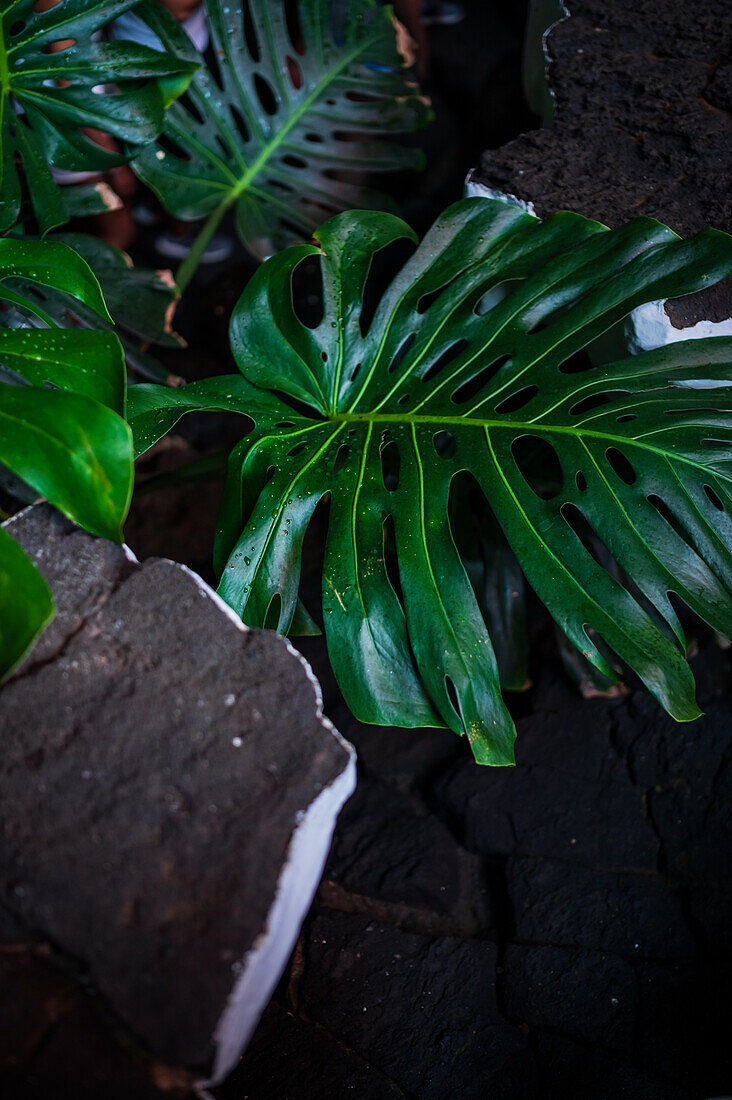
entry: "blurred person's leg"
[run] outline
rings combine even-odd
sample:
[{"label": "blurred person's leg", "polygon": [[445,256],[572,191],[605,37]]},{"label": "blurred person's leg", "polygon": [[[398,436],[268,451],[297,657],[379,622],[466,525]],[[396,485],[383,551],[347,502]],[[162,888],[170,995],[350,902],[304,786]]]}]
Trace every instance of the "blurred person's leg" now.
[{"label": "blurred person's leg", "polygon": [[419,79],[423,80],[429,75],[429,48],[423,16],[423,0],[394,0],[393,5],[397,19],[404,25],[415,42],[417,49],[417,56],[415,67]]}]

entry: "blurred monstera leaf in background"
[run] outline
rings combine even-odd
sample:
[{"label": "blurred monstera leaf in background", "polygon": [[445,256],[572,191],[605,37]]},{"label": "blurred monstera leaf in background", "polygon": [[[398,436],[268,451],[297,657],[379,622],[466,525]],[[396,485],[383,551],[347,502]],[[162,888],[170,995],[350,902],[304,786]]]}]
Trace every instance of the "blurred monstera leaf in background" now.
[{"label": "blurred monstera leaf in background", "polygon": [[307,238],[324,217],[349,207],[390,207],[387,197],[369,188],[364,175],[421,166],[423,156],[416,149],[385,140],[385,136],[412,132],[428,122],[430,111],[418,88],[403,75],[408,38],[387,9],[373,0],[263,0],[206,0],[211,44],[208,64],[196,52],[182,30],[161,7],[156,14],[155,30],[167,50],[202,63],[184,97],[169,109],[162,137],[138,156],[133,165],[140,178],[152,187],[170,212],[186,221],[212,216],[212,227],[229,207],[234,210],[239,236],[251,252],[261,258],[302,237]]},{"label": "blurred monstera leaf in background", "polygon": [[[0,233],[8,231],[19,218],[23,191],[20,178],[24,177],[34,214],[41,233],[68,220],[70,212],[62,189],[56,185],[49,166],[76,171],[106,169],[123,163],[161,131],[165,104],[185,88],[195,64],[131,42],[98,42],[96,32],[111,20],[138,4],[138,0],[9,0],[0,1]],[[118,143],[118,151],[102,148],[93,132],[109,135]],[[144,17],[145,4],[138,11]]]}]

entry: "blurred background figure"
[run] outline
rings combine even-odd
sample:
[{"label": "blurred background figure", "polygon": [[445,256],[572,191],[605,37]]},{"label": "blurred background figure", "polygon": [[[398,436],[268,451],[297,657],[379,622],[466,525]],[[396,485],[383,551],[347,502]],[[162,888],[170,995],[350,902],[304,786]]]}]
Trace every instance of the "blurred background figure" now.
[{"label": "blurred background figure", "polygon": [[427,27],[435,25],[453,25],[461,22],[465,15],[465,10],[461,4],[452,0],[393,0],[393,6],[397,17],[410,33],[417,47],[417,57],[415,68],[420,81],[424,81],[429,75],[429,44],[426,32]]},{"label": "blurred background figure", "polygon": [[[181,25],[199,53],[203,54],[210,45],[206,10],[200,0],[158,0]],[[189,253],[200,223],[187,223],[165,216],[163,227],[155,239],[156,251],[169,259],[182,259]],[[130,200],[138,191],[136,201],[125,205],[126,220],[133,240],[139,226],[152,227],[162,220],[160,208],[149,193],[140,191],[133,173],[127,168],[134,181],[132,189],[119,196]],[[108,34],[111,40],[133,41],[157,50],[163,50],[163,44],[133,10],[125,13],[109,25]],[[232,243],[229,237],[221,233],[216,233],[201,258],[202,263],[223,261],[231,255]]]}]

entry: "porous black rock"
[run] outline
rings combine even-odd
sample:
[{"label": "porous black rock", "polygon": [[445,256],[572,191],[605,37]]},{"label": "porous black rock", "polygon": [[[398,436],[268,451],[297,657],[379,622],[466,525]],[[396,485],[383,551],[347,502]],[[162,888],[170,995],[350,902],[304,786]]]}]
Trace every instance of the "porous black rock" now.
[{"label": "porous black rock", "polygon": [[390,1079],[322,1027],[311,1021],[306,1021],[272,1002],[266,1010],[240,1069],[234,1072],[226,1085],[227,1094],[253,1100],[299,1100],[303,1097],[352,1097],[356,1100],[403,1100],[404,1094]]},{"label": "porous black rock", "polygon": [[614,872],[579,866],[565,861],[518,857],[507,861],[508,888],[516,920],[515,937],[520,943],[540,943],[611,951],[627,955],[667,959],[693,957],[695,953],[694,939],[685,924],[680,897],[666,883],[651,875],[619,871]]},{"label": "porous black rock", "polygon": [[[709,225],[728,231],[732,230],[732,195],[728,183],[732,146],[732,124],[730,120],[732,27],[727,0],[704,0],[691,4],[675,0],[612,0],[564,0],[570,17],[559,20],[548,32],[546,42],[549,58],[547,77],[556,106],[552,128],[528,131],[497,149],[487,149],[470,178],[472,182],[518,198],[543,217],[560,209],[569,209],[614,227],[640,215],[658,219],[685,237]],[[669,304],[666,311],[673,326],[682,329],[703,320],[720,322],[732,317],[732,280],[726,279],[716,287]]]},{"label": "porous black rock", "polygon": [[79,969],[127,1026],[161,1060],[221,1078],[237,1059],[286,962],[321,873],[336,816],[355,781],[354,751],[322,716],[318,685],[305,662],[277,635],[247,629],[194,574],[168,561],[152,559],[140,565],[124,549],[84,534],[46,504],[28,509],[5,525],[46,575],[57,605],[58,615],[38,646],[0,692],[2,834],[0,838],[0,904],[30,936],[45,938]]},{"label": "porous black rock", "polygon": [[441,913],[451,913],[457,906],[459,895],[459,848],[449,831],[435,816],[416,812],[404,795],[387,785],[364,777],[346,809],[326,867],[326,875],[351,892]]},{"label": "porous black rock", "polygon": [[[519,747],[516,770],[477,771],[465,760],[454,766],[437,785],[438,794],[452,815],[462,817],[465,829],[464,844],[469,850],[485,857],[509,855],[517,850],[526,855],[554,858],[608,868],[656,869],[658,855],[658,842],[648,818],[643,794],[626,780],[606,779],[591,780],[574,775],[570,771],[533,763],[530,757],[522,759]],[[583,735],[582,725],[573,726],[578,737]],[[515,794],[520,784],[522,797],[518,802]],[[613,831],[607,828],[608,819],[613,821]]]},{"label": "porous black rock", "polygon": [[[436,1100],[447,1095],[466,1100],[482,1096],[508,1100],[531,1079],[532,1057],[520,1029],[508,1023],[496,1004],[495,985],[498,951],[496,945],[485,941],[416,935],[358,915],[322,911],[309,925],[304,942],[304,970],[298,993],[303,1014],[332,1034],[371,1065],[375,1065],[408,1096]],[[295,1090],[293,1096],[306,1095]]]},{"label": "porous black rock", "polygon": [[610,1048],[630,1052],[632,1048],[638,993],[635,975],[631,965],[617,955],[549,946],[510,945],[504,953],[503,963],[507,1010],[510,1017],[531,1027],[554,1028],[574,1039],[598,1043]]}]

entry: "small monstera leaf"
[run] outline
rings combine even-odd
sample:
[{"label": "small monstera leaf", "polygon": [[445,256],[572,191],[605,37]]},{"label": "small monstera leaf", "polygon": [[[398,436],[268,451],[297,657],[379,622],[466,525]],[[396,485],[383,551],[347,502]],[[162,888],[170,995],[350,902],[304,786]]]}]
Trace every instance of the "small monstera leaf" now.
[{"label": "small monstera leaf", "polygon": [[[111,332],[44,330],[26,328],[0,329],[0,462],[26,484],[92,533],[121,542],[121,527],[129,505],[133,476],[131,432],[124,418],[126,390],[123,352],[118,338]],[[51,616],[53,607],[47,586],[23,552],[6,532],[0,532],[0,678],[12,669]],[[99,286],[87,265],[67,245],[5,239],[0,242],[0,279],[10,279],[13,275],[36,280],[47,286],[61,285],[89,308],[108,318]],[[10,293],[4,281],[0,283],[0,297]]]},{"label": "small monstera leaf", "polygon": [[[349,207],[384,206],[389,200],[365,187],[362,174],[420,166],[420,152],[382,140],[382,136],[414,131],[429,118],[429,107],[399,70],[404,65],[391,12],[373,0],[303,0],[295,5],[281,0],[248,0],[243,4],[206,0],[211,44],[211,65],[202,64],[184,97],[168,111],[162,138],[137,156],[132,167],[176,217],[191,220],[213,215],[215,220],[232,206],[241,240],[259,258],[311,233],[327,214]],[[155,30],[166,48],[194,60],[199,58],[178,25],[161,8]]]},{"label": "small monstera leaf", "polygon": [[[40,4],[35,0],[0,0],[0,233],[9,230],[19,217],[22,192],[17,162],[22,162],[33,209],[42,232],[69,219],[63,191],[54,182],[49,165],[72,170],[102,170],[122,163],[158,134],[162,126],[164,107],[170,97],[182,91],[194,67],[190,62],[130,42],[106,42],[92,40],[99,28],[136,5],[139,0],[62,0]],[[106,151],[88,134],[90,128],[110,135],[125,146],[125,154]]]},{"label": "small monstera leaf", "polygon": [[[289,631],[297,609],[302,540],[318,502],[330,502],[321,591],[329,655],[347,701],[360,720],[393,725],[442,724],[467,734],[478,762],[512,763],[515,728],[501,698],[499,669],[486,617],[502,629],[511,618],[497,606],[484,618],[460,554],[459,524],[450,521],[455,488],[465,481],[483,493],[526,577],[572,643],[600,670],[614,680],[616,657],[636,671],[663,706],[679,721],[699,716],[674,597],[724,635],[732,624],[732,341],[723,338],[683,342],[594,368],[581,350],[642,302],[692,293],[732,271],[732,238],[710,229],[685,242],[657,222],[642,218],[614,231],[577,215],[562,212],[544,222],[492,199],[468,199],[447,210],[386,289],[371,320],[364,309],[364,287],[375,252],[412,232],[392,215],[356,211],[334,218],[318,231],[319,244],[298,246],[270,259],[251,279],[231,319],[232,348],[245,379],[226,378],[174,393],[145,386],[132,399],[132,426],[144,446],[187,408],[223,407],[245,412],[256,426],[231,455],[218,544],[221,594],[248,623]],[[324,317],[314,329],[299,320],[291,296],[292,273],[306,257],[318,257],[322,275]]]}]

